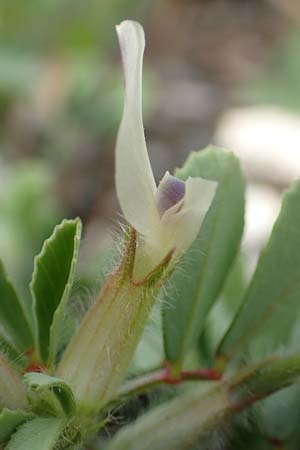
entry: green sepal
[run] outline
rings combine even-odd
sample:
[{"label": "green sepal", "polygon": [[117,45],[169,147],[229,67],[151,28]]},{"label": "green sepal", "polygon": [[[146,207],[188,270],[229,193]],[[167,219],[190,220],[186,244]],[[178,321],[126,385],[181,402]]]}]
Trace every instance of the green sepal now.
[{"label": "green sepal", "polygon": [[8,441],[11,435],[15,432],[17,428],[25,422],[33,418],[34,417],[32,413],[29,413],[22,410],[12,410],[5,408],[0,412],[0,444]]},{"label": "green sepal", "polygon": [[65,419],[53,418],[36,418],[22,425],[12,437],[5,450],[50,450],[64,447],[59,447],[59,443],[64,441],[63,433],[67,425],[67,421]]},{"label": "green sepal", "polygon": [[59,345],[59,340],[62,330],[62,322],[64,317],[65,309],[70,293],[73,281],[78,256],[81,231],[81,222],[79,218],[74,220],[64,220],[60,225],[56,226],[52,235],[44,244],[41,252],[35,259],[35,265],[31,285],[31,290],[33,298],[33,305],[34,315],[36,319],[36,346],[41,360],[49,366],[53,365]]},{"label": "green sepal", "polygon": [[33,346],[33,335],[22,304],[16,293],[16,292],[11,282],[6,275],[4,267],[1,261],[0,262],[0,328],[4,338],[19,354],[25,352]]},{"label": "green sepal", "polygon": [[58,378],[49,376],[45,374],[34,372],[24,374],[24,381],[29,388],[29,399],[32,404],[34,410],[38,413],[42,413],[46,411],[50,414],[57,415],[61,415],[62,411],[66,415],[70,416],[74,414],[76,409],[76,406],[72,390],[64,381]]},{"label": "green sepal", "polygon": [[244,204],[245,184],[238,160],[233,154],[214,147],[210,147],[203,151],[191,154],[183,168],[176,171],[176,176],[184,180],[190,177],[200,177],[211,180],[218,181],[218,188],[212,204],[205,218],[198,236],[172,276],[168,287],[164,291],[162,298],[164,342],[166,356],[169,361],[181,363],[188,350],[195,345],[202,330],[207,314],[220,293],[227,275],[238,251],[244,224]]}]

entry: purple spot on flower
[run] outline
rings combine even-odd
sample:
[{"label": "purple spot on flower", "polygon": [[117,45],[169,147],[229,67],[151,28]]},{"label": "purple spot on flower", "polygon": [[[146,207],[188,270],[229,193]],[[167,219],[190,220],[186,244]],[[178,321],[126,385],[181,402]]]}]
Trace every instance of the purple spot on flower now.
[{"label": "purple spot on flower", "polygon": [[162,184],[159,188],[158,208],[161,216],[170,208],[175,205],[182,200],[185,194],[185,182],[182,181],[174,177],[170,177],[165,181]]}]

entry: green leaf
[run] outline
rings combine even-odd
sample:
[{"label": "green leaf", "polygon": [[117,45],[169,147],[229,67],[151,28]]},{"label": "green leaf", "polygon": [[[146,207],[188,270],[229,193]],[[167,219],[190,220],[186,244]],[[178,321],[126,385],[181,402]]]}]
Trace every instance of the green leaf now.
[{"label": "green leaf", "polygon": [[32,413],[28,413],[21,410],[10,410],[5,408],[1,411],[0,416],[0,443],[6,442],[19,426],[33,417]]},{"label": "green leaf", "polygon": [[[55,396],[58,401],[62,411],[67,415],[75,414],[76,406],[73,394],[71,388],[62,380],[58,378],[49,376],[42,373],[31,372],[24,375],[24,381],[29,387],[31,392],[29,395],[33,404],[36,404],[39,410],[41,402],[43,406],[48,403],[50,408],[55,412],[56,408],[56,405],[53,397]],[[60,407],[57,412],[59,415],[60,411]],[[35,394],[33,397],[31,394]]]},{"label": "green leaf", "polygon": [[300,387],[298,383],[279,391],[269,397],[254,405],[255,414],[255,418],[261,434],[270,438],[276,438],[285,441],[291,437],[298,428],[300,416]]},{"label": "green leaf", "polygon": [[0,334],[20,353],[24,352],[33,346],[33,339],[31,330],[24,311],[23,306],[16,293],[12,284],[6,274],[2,263],[0,260]]},{"label": "green leaf", "polygon": [[65,309],[70,293],[73,281],[78,255],[81,232],[81,223],[79,219],[73,220],[64,220],[60,225],[56,226],[53,234],[49,239],[45,241],[42,251],[36,258],[31,287],[33,298],[33,305],[37,328],[36,333],[36,344],[41,359],[49,365],[53,364],[58,349],[59,341]]},{"label": "green leaf", "polygon": [[134,375],[147,372],[152,371],[159,367],[164,357],[163,346],[160,305],[158,301],[153,307],[136,351],[130,365],[129,371],[129,375]]},{"label": "green leaf", "polygon": [[[266,437],[262,436],[259,430],[255,429],[252,423],[253,421],[252,417],[247,421],[244,416],[244,421],[238,422],[234,427],[232,432],[231,430],[230,448],[236,450],[275,450],[272,444]],[[251,425],[248,425],[250,421]]]},{"label": "green leaf", "polygon": [[191,154],[183,168],[176,172],[176,176],[182,179],[186,179],[190,176],[195,177],[199,176],[204,178],[218,181],[219,185],[212,205],[205,218],[198,236],[170,280],[169,287],[163,295],[163,320],[165,352],[167,359],[173,362],[182,362],[184,356],[189,348],[194,345],[202,330],[207,315],[211,307],[216,300],[221,290],[232,263],[237,253],[243,229],[244,219],[244,194],[245,188],[244,181],[237,158],[231,153],[211,147],[203,151]]},{"label": "green leaf", "polygon": [[225,333],[230,325],[240,306],[247,288],[248,283],[246,279],[246,274],[242,255],[238,255],[235,260],[228,275],[220,296],[213,306],[210,310],[205,322],[204,328],[199,340],[198,346],[200,361],[201,365],[213,365],[215,357],[216,351]]},{"label": "green leaf", "polygon": [[255,272],[246,293],[241,307],[222,341],[218,352],[230,358],[247,348],[253,355],[260,356],[266,352],[269,353],[277,349],[289,340],[295,323],[299,317],[300,283],[300,192],[300,185],[297,181],[284,196],[281,211],[272,231],[268,244],[262,252]]},{"label": "green leaf", "polygon": [[7,446],[7,450],[51,450],[55,448],[59,441],[59,439],[66,426],[66,419],[48,418],[36,418],[22,425],[12,437]]}]

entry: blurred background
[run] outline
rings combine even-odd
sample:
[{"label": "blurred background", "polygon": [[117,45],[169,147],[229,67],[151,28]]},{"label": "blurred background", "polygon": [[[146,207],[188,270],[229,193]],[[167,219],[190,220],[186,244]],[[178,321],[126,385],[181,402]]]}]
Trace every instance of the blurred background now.
[{"label": "blurred background", "polygon": [[229,148],[240,156],[249,184],[245,249],[254,256],[264,243],[279,207],[281,191],[300,173],[300,96],[299,85],[300,63],[300,6],[298,0],[90,0],[84,2],[77,0],[0,0],[0,253],[12,278],[23,288],[31,273],[30,258],[39,251],[42,242],[61,218],[79,215],[85,223],[85,239],[82,252],[83,272],[88,272],[113,236],[110,229],[117,230],[118,208],[114,187],[114,143],[122,109],[122,79],[120,57],[114,26],[125,18],[135,18],[144,25],[147,38],[144,77],[145,128],[153,170],[158,181],[164,172],[182,164],[190,151],[200,149],[211,143]]},{"label": "blurred background", "polygon": [[[84,223],[84,236],[79,273],[73,295],[76,305],[88,303],[108,270],[102,262],[109,254],[120,217],[114,186],[114,144],[121,115],[123,90],[120,55],[114,25],[126,18],[138,19],[144,26],[147,40],[144,74],[144,121],[151,162],[157,180],[168,170],[182,165],[190,151],[212,144],[228,148],[239,156],[248,181],[246,225],[243,247],[245,274],[241,276],[241,263],[236,266],[234,283],[228,286],[228,293],[241,284],[242,276],[248,277],[254,262],[268,236],[279,209],[282,192],[300,173],[300,0],[84,0],[0,0],[0,255],[19,290],[26,296],[32,268],[33,256],[39,252],[43,241],[62,218],[80,216]],[[158,334],[150,330],[159,323],[159,312],[155,311],[156,317],[151,323],[132,366],[143,370],[161,359],[161,342]],[[212,318],[221,317],[218,310],[212,312]]]}]

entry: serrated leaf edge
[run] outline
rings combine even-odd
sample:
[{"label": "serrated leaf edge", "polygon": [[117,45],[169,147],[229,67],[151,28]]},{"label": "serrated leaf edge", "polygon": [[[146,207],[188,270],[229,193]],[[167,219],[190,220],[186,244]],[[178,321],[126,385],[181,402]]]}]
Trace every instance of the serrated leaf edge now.
[{"label": "serrated leaf edge", "polygon": [[41,252],[35,256],[34,261],[34,267],[31,281],[29,285],[32,298],[32,307],[35,325],[35,344],[39,352],[39,346],[37,341],[38,337],[38,325],[36,315],[36,299],[34,291],[34,287],[37,277],[38,272],[37,265],[38,260],[42,258],[45,254],[47,250],[49,243],[54,240],[59,230],[63,229],[66,224],[76,224],[76,231],[74,237],[75,244],[73,250],[73,255],[70,267],[69,275],[64,291],[62,295],[61,300],[56,310],[53,315],[52,323],[49,330],[49,350],[48,365],[52,366],[53,362],[53,357],[50,358],[51,341],[51,337],[53,332],[53,325],[55,316],[62,302],[66,303],[74,277],[74,274],[77,261],[82,228],[82,224],[80,218],[76,217],[78,218],[72,219],[64,219],[60,224],[56,225],[51,236],[44,241]]}]

